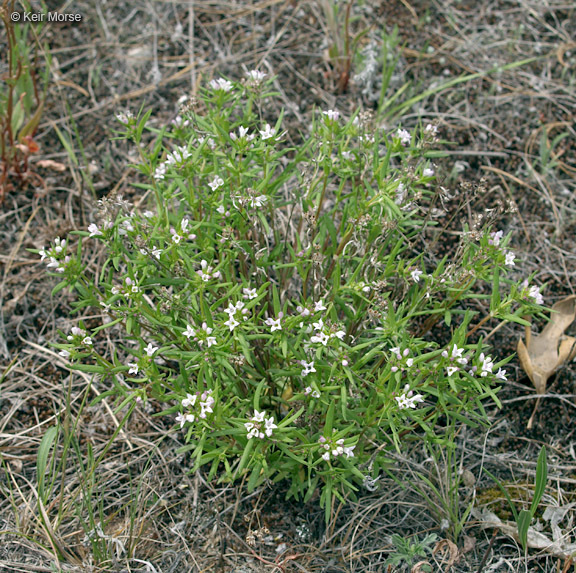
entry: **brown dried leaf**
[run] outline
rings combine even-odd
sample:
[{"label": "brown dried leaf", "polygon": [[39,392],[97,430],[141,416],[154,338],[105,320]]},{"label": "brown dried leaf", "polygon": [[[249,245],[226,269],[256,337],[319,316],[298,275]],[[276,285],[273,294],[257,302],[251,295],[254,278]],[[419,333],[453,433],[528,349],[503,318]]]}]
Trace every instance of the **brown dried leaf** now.
[{"label": "brown dried leaf", "polygon": [[440,555],[443,564],[445,568],[444,570],[448,570],[454,566],[458,562],[460,557],[458,547],[451,541],[447,539],[443,539],[437,543],[433,550],[433,555],[441,554]]},{"label": "brown dried leaf", "polygon": [[66,170],[66,165],[62,163],[51,160],[41,160],[37,162],[38,166],[43,168],[55,170],[54,171],[62,172]]},{"label": "brown dried leaf", "polygon": [[564,335],[565,331],[576,318],[576,295],[571,295],[553,305],[552,308],[553,312],[549,322],[539,335],[531,335],[527,332],[527,344],[520,338],[517,349],[520,364],[532,382],[538,394],[545,394],[547,381],[552,375],[563,363],[573,359],[576,355],[576,338]]}]

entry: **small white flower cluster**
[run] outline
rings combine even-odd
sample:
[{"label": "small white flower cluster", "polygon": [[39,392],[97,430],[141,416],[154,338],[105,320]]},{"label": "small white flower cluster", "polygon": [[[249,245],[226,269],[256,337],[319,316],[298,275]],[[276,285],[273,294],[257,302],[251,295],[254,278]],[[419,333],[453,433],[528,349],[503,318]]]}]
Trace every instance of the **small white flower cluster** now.
[{"label": "small white flower cluster", "polygon": [[314,398],[319,398],[320,396],[320,392],[312,388],[311,386],[307,386],[304,390],[303,394],[307,396],[310,395]]},{"label": "small white flower cluster", "polygon": [[169,166],[182,166],[190,156],[190,153],[187,147],[181,146],[175,149],[172,153],[168,153],[166,161],[158,165],[155,170],[154,175],[154,179],[159,180],[165,179],[166,171]]},{"label": "small white flower cluster", "polygon": [[229,327],[231,333],[241,323],[236,318],[240,318],[244,321],[248,319],[249,315],[249,309],[244,308],[244,304],[242,301],[238,301],[235,305],[230,302],[228,308],[224,309],[224,312],[228,314],[230,318],[223,324]]},{"label": "small white flower cluster", "polygon": [[120,294],[124,294],[128,296],[131,294],[135,294],[141,291],[135,280],[129,277],[125,277],[124,286],[113,286],[110,292],[114,295]]},{"label": "small white flower cluster", "polygon": [[206,322],[202,323],[202,328],[197,331],[192,327],[188,324],[186,329],[182,334],[189,339],[191,338],[195,341],[201,346],[206,343],[208,348],[209,348],[217,343],[216,338],[212,336],[210,336],[213,331],[212,327],[208,327]]},{"label": "small white flower cluster", "polygon": [[399,347],[394,347],[390,349],[390,352],[394,354],[397,360],[401,362],[400,366],[395,365],[391,367],[391,372],[396,372],[401,369],[402,371],[406,368],[411,368],[414,363],[414,359],[408,357],[411,351],[407,348],[402,351]]},{"label": "small white flower cluster", "polygon": [[234,141],[242,142],[246,143],[251,141],[255,138],[255,134],[249,134],[249,129],[245,127],[241,126],[238,129],[238,136],[236,133],[232,132],[229,133],[230,138]]},{"label": "small white flower cluster", "polygon": [[[89,237],[92,238],[98,236],[103,236],[103,232],[97,224],[93,223],[88,226]],[[104,230],[108,230],[114,227],[112,221],[105,221],[102,227]]]},{"label": "small white flower cluster", "polygon": [[[266,140],[274,138],[274,137],[276,133],[274,128],[273,128],[268,124],[266,124],[263,130],[259,130],[260,135],[262,140]],[[278,141],[279,137],[275,139]]]},{"label": "small white flower cluster", "polygon": [[331,122],[335,122],[339,120],[340,114],[338,111],[334,110],[326,110],[328,111],[323,111],[322,114],[327,117],[327,119]]},{"label": "small white flower cluster", "polygon": [[[488,240],[488,244],[498,248],[503,237],[503,230],[495,231],[490,233],[490,237]],[[515,253],[509,250],[505,249],[501,252],[503,252],[505,256],[505,266],[511,267],[515,266]]]},{"label": "small white flower cluster", "polygon": [[182,118],[182,116],[181,115],[177,115],[171,122],[174,127],[179,128],[184,128],[189,126],[190,124],[190,120]]},{"label": "small white flower cluster", "polygon": [[233,89],[233,85],[230,81],[223,78],[219,78],[211,80],[209,84],[211,88],[215,91],[229,92]]},{"label": "small white flower cluster", "polygon": [[264,72],[257,70],[251,70],[246,73],[247,80],[246,82],[249,87],[256,88],[260,87],[265,79],[267,74]]},{"label": "small white flower cluster", "polygon": [[[481,377],[485,377],[489,375],[493,374],[494,363],[492,358],[481,353],[479,357],[480,369],[479,367]],[[496,378],[503,380],[507,380],[506,375],[506,371],[500,367],[498,371],[495,375]],[[478,370],[477,366],[472,368],[471,373],[472,374],[476,373]]]},{"label": "small white flower cluster", "polygon": [[63,273],[71,259],[69,255],[66,254],[66,249],[67,245],[66,240],[57,237],[54,241],[54,245],[49,249],[43,249],[39,251],[42,261],[48,258],[47,268],[54,268],[56,272]]},{"label": "small white flower cluster", "polygon": [[237,210],[237,203],[242,208],[248,206],[253,209],[256,208],[260,208],[265,205],[268,200],[268,197],[264,195],[257,195],[257,192],[251,189],[247,189],[245,194],[240,195],[240,194],[232,196],[233,205]]},{"label": "small white flower cluster", "polygon": [[67,336],[67,340],[71,342],[76,341],[81,341],[82,344],[90,346],[93,344],[91,337],[87,336],[86,331],[78,327],[75,326],[71,328],[71,334]]},{"label": "small white flower cluster", "polygon": [[134,119],[134,116],[132,112],[128,110],[125,110],[127,111],[117,113],[115,117],[121,123],[125,125],[131,124]]},{"label": "small white flower cluster", "polygon": [[214,179],[209,183],[208,184],[208,185],[212,190],[214,192],[219,188],[224,185],[224,181],[220,176],[216,175],[215,175]]},{"label": "small white flower cluster", "polygon": [[[301,306],[297,306],[296,310],[299,312],[302,317],[310,316],[312,312],[315,313],[323,311],[328,308],[324,305],[322,298],[321,300],[315,302],[313,311],[307,308]],[[304,325],[300,322],[300,326]]]},{"label": "small white flower cluster", "polygon": [[319,343],[326,347],[330,339],[337,338],[342,341],[345,335],[345,331],[341,330],[334,331],[325,325],[321,317],[317,322],[313,323],[313,327],[316,332],[317,333],[310,337],[310,341],[313,343]]},{"label": "small white flower cluster", "polygon": [[[463,366],[468,363],[468,359],[463,355],[465,349],[459,348],[455,343],[449,353],[446,349],[442,353],[443,358],[449,358],[451,362],[455,362]],[[450,366],[446,368],[448,377],[450,377],[460,369],[456,366]]]},{"label": "small white flower cluster", "polygon": [[320,444],[320,451],[324,451],[321,456],[325,461],[329,461],[331,457],[338,457],[345,454],[347,458],[354,457],[354,450],[356,446],[344,446],[345,441],[342,439],[334,440],[334,439],[321,436],[318,441]]},{"label": "small white flower cluster", "polygon": [[201,278],[205,283],[212,279],[218,279],[221,275],[220,271],[214,271],[212,267],[208,265],[207,260],[201,260],[201,270],[195,271]]},{"label": "small white flower cluster", "polygon": [[406,384],[403,390],[403,394],[394,398],[397,402],[399,409],[407,409],[409,408],[414,409],[417,407],[417,403],[425,402],[423,396],[419,394],[415,394],[410,388],[410,384]]},{"label": "small white flower cluster", "polygon": [[250,422],[243,423],[248,432],[247,437],[249,439],[255,438],[264,439],[266,435],[267,437],[271,437],[274,429],[278,427],[274,422],[274,418],[272,417],[265,419],[265,411],[259,412],[255,410]]},{"label": "small white flower cluster", "polygon": [[192,233],[188,233],[188,229],[190,222],[188,218],[184,218],[180,224],[180,231],[178,232],[173,228],[169,229],[172,236],[172,241],[176,244],[178,244],[185,238],[189,240],[196,240],[196,235]]},{"label": "small white flower cluster", "polygon": [[181,429],[185,423],[193,423],[197,420],[207,418],[208,414],[213,413],[213,408],[215,401],[212,395],[212,390],[208,390],[201,393],[191,394],[187,393],[186,397],[182,401],[182,407],[188,410],[186,413],[179,413],[175,420],[180,423]]},{"label": "small white flower cluster", "polygon": [[411,134],[406,130],[404,129],[398,129],[397,133],[397,137],[399,138],[401,143],[404,147],[410,145],[412,138]]},{"label": "small white flower cluster", "polygon": [[526,279],[522,284],[523,289],[521,293],[522,298],[527,299],[531,298],[535,304],[542,305],[544,304],[544,300],[542,294],[541,294],[538,286],[534,285],[529,287],[529,283]]}]

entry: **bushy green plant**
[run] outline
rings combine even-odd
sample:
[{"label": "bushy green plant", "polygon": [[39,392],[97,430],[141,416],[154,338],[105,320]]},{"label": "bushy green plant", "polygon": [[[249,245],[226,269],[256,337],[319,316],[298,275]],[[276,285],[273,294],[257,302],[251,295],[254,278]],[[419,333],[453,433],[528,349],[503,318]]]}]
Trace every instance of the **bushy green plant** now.
[{"label": "bushy green plant", "polygon": [[[0,6],[0,16],[5,34],[5,48],[4,55],[0,61],[0,200],[12,187],[11,178],[18,178],[22,183],[39,178],[29,170],[28,160],[30,155],[38,151],[39,147],[33,138],[43,113],[49,66],[45,66],[45,70],[39,78],[37,67],[39,46],[38,36],[42,23],[38,24],[34,31],[28,24],[22,24],[11,16],[16,12],[16,0],[4,0]],[[23,2],[24,8],[30,10],[29,3]],[[49,57],[48,51],[44,48],[43,57]]]},{"label": "bushy green plant", "polygon": [[[359,113],[345,122],[336,111],[319,112],[301,146],[289,147],[280,116],[272,126],[262,119],[263,99],[270,96],[263,74],[253,70],[242,83],[214,79],[198,100],[191,100],[175,122],[159,131],[149,126],[149,115],[119,114],[124,136],[138,147],[142,161],[136,166],[149,182],[136,185],[142,192],[135,205],[117,196],[102,199],[97,222],[77,234],[81,238],[58,239],[40,255],[63,281],[56,288],[72,287],[79,293],[78,310],[101,308],[103,321],[89,331],[81,321],[58,346],[73,368],[95,374],[102,396],[117,396],[119,409],[135,401],[160,400],[167,403],[165,413],[184,431],[194,468],[208,466],[208,479],[232,480],[245,476],[249,489],[269,480],[290,482],[289,494],[309,501],[318,489],[328,520],[333,502],[355,494],[362,485],[370,489],[387,464],[386,453],[416,439],[442,443],[453,439],[444,429],[487,422],[483,402],[496,401],[497,383],[506,379],[503,360],[497,363],[474,333],[490,319],[524,323],[523,317],[541,311],[539,289],[503,278],[516,261],[502,233],[481,225],[454,238],[436,218],[441,194],[430,159],[437,142],[436,127],[384,130],[373,125],[369,113]],[[83,262],[84,244],[97,240],[106,245],[106,259],[98,269]],[[435,256],[433,245],[452,240],[451,256]],[[489,314],[482,317],[469,301],[485,299]],[[109,332],[117,342],[114,348],[97,343]],[[157,134],[153,144],[143,144],[145,129]]]}]

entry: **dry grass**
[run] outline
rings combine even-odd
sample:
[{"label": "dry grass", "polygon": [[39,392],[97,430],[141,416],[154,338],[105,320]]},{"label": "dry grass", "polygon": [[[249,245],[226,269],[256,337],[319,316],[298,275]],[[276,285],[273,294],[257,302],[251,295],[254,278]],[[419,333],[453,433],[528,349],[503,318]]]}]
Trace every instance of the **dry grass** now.
[{"label": "dry grass", "polygon": [[[52,75],[47,108],[37,138],[42,150],[38,157],[67,164],[65,174],[38,169],[45,185],[7,195],[0,218],[1,309],[0,334],[0,541],[0,571],[155,571],[166,573],[197,571],[263,571],[384,572],[392,534],[446,536],[439,507],[450,500],[460,514],[477,499],[488,500],[493,483],[481,472],[485,467],[509,484],[533,484],[535,461],[541,442],[550,448],[550,481],[545,504],[567,509],[560,527],[572,540],[576,489],[574,366],[559,372],[544,399],[533,431],[525,430],[535,397],[519,369],[502,392],[503,411],[494,410],[490,432],[469,432],[459,438],[457,467],[433,465],[419,444],[391,463],[391,476],[381,478],[377,490],[333,511],[334,519],[327,529],[314,499],[306,508],[284,500],[281,485],[246,494],[242,488],[205,482],[201,473],[189,475],[187,456],[176,453],[184,438],[151,409],[136,408],[126,425],[105,400],[92,407],[87,404],[106,388],[69,370],[49,345],[71,322],[71,298],[64,292],[49,295],[55,282],[27,249],[43,247],[50,239],[91,223],[97,198],[116,190],[137,200],[139,191],[131,187],[133,149],[112,139],[115,113],[124,109],[153,108],[157,126],[170,121],[178,112],[177,101],[214,76],[240,77],[243,70],[259,68],[273,75],[293,143],[307,130],[314,105],[349,113],[360,105],[370,109],[376,102],[351,80],[345,93],[340,93],[342,69],[325,55],[335,38],[323,1],[292,0],[164,2],[108,0],[67,3],[64,10],[83,14],[81,25],[47,27],[44,38],[52,54]],[[471,221],[475,211],[511,201],[518,211],[502,218],[501,227],[514,232],[519,274],[535,273],[537,283],[547,283],[546,303],[575,292],[576,142],[573,123],[576,106],[576,11],[571,2],[518,0],[486,2],[419,1],[377,2],[353,2],[350,32],[371,28],[360,48],[381,31],[388,35],[398,25],[400,59],[390,82],[390,93],[411,82],[398,102],[417,100],[398,117],[387,115],[380,120],[389,125],[436,120],[444,137],[454,143],[440,162],[446,188],[457,191],[459,181],[487,178],[490,194],[469,207],[463,222]],[[435,554],[434,571],[570,571],[570,561],[543,551],[530,551],[527,561],[514,541],[469,517],[459,538],[457,563],[445,550]],[[37,453],[44,434],[58,421],[69,432],[60,434],[53,459],[54,493],[47,505],[40,503]],[[528,64],[474,78],[418,100],[418,94],[460,75],[484,72],[528,59]],[[491,334],[502,356],[514,351],[519,332],[509,326]],[[446,475],[468,478],[454,492],[446,491]],[[85,535],[101,523],[102,536],[96,549]],[[422,475],[436,485],[446,499],[436,499]],[[65,446],[72,433],[78,438],[78,451]],[[274,120],[279,110],[272,106],[261,113]],[[63,2],[48,2],[50,8],[64,8]],[[70,148],[64,150],[57,128]]]}]

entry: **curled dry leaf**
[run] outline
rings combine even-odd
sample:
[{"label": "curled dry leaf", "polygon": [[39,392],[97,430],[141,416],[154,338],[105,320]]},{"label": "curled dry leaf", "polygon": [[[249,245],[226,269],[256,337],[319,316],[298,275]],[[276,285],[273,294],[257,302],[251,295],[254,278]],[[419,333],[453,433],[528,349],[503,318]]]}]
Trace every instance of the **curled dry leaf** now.
[{"label": "curled dry leaf", "polygon": [[532,382],[538,394],[545,394],[547,381],[558,368],[565,362],[573,359],[576,355],[576,338],[564,334],[565,330],[572,324],[576,317],[576,295],[571,295],[553,305],[551,318],[540,334],[532,336],[530,332],[530,327],[526,327],[526,343],[520,338],[517,349],[520,364]]},{"label": "curled dry leaf", "polygon": [[442,561],[444,572],[449,570],[460,560],[460,554],[457,546],[451,541],[447,539],[443,539],[437,543],[433,550],[433,556],[439,554]]},{"label": "curled dry leaf", "polygon": [[432,568],[431,564],[427,561],[423,560],[415,564],[411,569],[411,573],[427,573],[432,570]]},{"label": "curled dry leaf", "polygon": [[62,163],[51,160],[41,160],[37,162],[38,166],[43,168],[55,170],[54,171],[62,172],[66,170],[66,165]]}]

